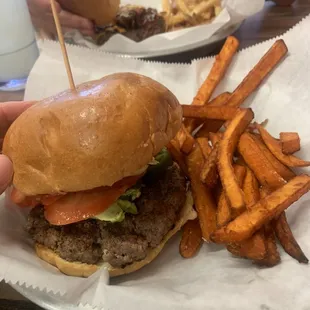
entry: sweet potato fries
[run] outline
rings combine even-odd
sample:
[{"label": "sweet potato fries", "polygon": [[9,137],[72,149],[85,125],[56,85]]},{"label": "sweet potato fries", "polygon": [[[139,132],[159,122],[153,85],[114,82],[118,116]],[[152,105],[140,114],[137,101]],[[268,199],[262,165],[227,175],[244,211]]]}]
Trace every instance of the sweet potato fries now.
[{"label": "sweet potato fries", "polygon": [[301,159],[292,154],[301,149],[299,133],[282,132],[279,139],[275,139],[267,130],[264,124],[253,123],[254,112],[250,109],[241,106],[249,96],[276,67],[287,54],[287,48],[283,40],[277,40],[232,93],[224,92],[211,100],[213,92],[224,76],[239,45],[236,38],[229,37],[218,55],[210,72],[200,88],[191,105],[183,105],[184,124],[179,133],[169,146],[172,155],[183,171],[188,176],[198,215],[198,219],[188,222],[184,227],[179,253],[185,258],[191,258],[198,252],[203,240],[223,244],[229,252],[235,256],[249,259],[261,266],[276,266],[281,260],[276,241],[276,238],[287,253],[301,263],[308,263],[308,259],[297,242],[286,218],[285,210],[310,190],[310,176],[304,174],[298,175],[290,168],[309,166],[310,162]]}]

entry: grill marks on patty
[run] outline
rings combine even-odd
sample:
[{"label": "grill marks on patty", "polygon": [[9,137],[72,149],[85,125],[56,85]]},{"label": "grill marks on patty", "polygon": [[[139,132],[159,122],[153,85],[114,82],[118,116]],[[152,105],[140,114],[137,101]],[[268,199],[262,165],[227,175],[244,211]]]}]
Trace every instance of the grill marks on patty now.
[{"label": "grill marks on patty", "polygon": [[30,234],[35,241],[53,250],[63,258],[69,261],[77,261],[90,264],[94,264],[98,263],[102,260],[109,263],[115,267],[123,267],[136,261],[142,260],[146,257],[148,248],[153,248],[159,245],[165,235],[172,229],[185,202],[186,196],[186,182],[175,165],[168,169],[163,177],[155,184],[142,188],[142,194],[140,198],[135,201],[139,212],[136,216],[127,214],[125,220],[120,223],[112,223],[93,220],[88,220],[81,222],[60,227],[51,225],[45,220],[42,206],[32,210],[29,215],[27,228]]}]

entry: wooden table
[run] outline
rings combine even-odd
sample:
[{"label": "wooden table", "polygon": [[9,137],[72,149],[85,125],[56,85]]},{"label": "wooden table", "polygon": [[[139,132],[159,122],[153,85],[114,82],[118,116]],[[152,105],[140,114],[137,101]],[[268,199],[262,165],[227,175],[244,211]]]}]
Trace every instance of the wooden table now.
[{"label": "wooden table", "polygon": [[[271,2],[266,2],[264,10],[245,21],[239,30],[234,34],[239,38],[241,47],[244,48],[282,34],[285,32],[297,23],[304,17],[310,13],[310,0],[297,0],[292,7],[277,7]],[[23,299],[19,294],[15,293],[12,289],[5,285],[0,285],[0,305],[0,309],[37,309],[35,306],[28,303],[22,302],[13,303],[13,299],[18,300]],[[23,91],[17,92],[0,92],[0,102],[15,100],[22,100],[23,96]],[[201,55],[199,49],[191,52],[191,59],[207,55]],[[178,61],[183,59],[176,57],[172,61]],[[7,301],[3,300],[5,299],[10,299]]]}]

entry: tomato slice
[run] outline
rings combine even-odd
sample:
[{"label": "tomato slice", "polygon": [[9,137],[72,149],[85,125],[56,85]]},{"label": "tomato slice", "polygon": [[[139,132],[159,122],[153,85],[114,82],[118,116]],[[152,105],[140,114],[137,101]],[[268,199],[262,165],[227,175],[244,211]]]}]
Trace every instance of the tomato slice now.
[{"label": "tomato slice", "polygon": [[57,200],[61,198],[65,194],[55,195],[45,195],[27,196],[20,191],[15,188],[13,188],[11,194],[11,200],[16,204],[21,207],[34,207],[40,204],[47,205],[49,205],[53,203]]},{"label": "tomato slice", "polygon": [[116,183],[111,187],[102,187],[87,191],[71,193],[69,193],[57,200],[55,202],[45,206],[45,217],[50,224],[57,225],[65,225],[88,219],[104,211],[112,204],[129,188],[135,184],[141,176],[128,177]]},{"label": "tomato slice", "polygon": [[15,188],[13,188],[10,197],[12,201],[16,204],[21,207],[34,207],[40,203],[40,201],[37,201],[36,197],[34,196],[27,196]]}]

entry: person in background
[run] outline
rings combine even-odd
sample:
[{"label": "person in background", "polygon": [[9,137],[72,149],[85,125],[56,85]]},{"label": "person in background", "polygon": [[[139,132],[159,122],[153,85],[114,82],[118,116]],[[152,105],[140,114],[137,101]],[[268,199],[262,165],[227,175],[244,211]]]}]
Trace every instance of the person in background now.
[{"label": "person in background", "polygon": [[20,101],[18,102],[6,102],[0,103],[0,194],[2,194],[9,185],[12,179],[13,173],[13,169],[12,164],[7,156],[1,154],[2,148],[3,139],[7,130],[12,123],[19,115],[33,104],[33,102]]},{"label": "person in background", "polygon": [[[27,0],[27,2],[34,27],[42,32],[46,36],[53,39],[56,35],[56,29],[54,21],[51,7],[50,0]],[[66,32],[73,29],[79,30],[83,35],[90,36],[94,35],[94,27],[93,22],[85,18],[71,13],[63,9],[57,1],[56,6],[58,13],[63,32]],[[67,1],[73,1],[71,0],[64,0]]]}]

